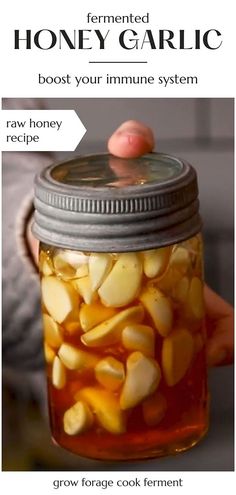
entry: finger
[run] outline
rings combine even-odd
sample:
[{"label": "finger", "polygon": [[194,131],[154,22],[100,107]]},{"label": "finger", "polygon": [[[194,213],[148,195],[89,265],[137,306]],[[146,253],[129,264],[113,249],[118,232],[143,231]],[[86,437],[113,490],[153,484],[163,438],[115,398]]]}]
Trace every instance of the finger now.
[{"label": "finger", "polygon": [[228,355],[226,349],[222,348],[221,349],[218,345],[214,345],[214,341],[212,341],[208,343],[207,348],[207,363],[209,367],[220,366],[229,365],[227,364],[232,364],[232,360],[231,359]]},{"label": "finger", "polygon": [[212,319],[217,319],[222,316],[233,315],[233,307],[220,296],[209,287],[205,283],[204,288],[204,296],[206,307],[206,311],[208,316]]},{"label": "finger", "polygon": [[234,315],[232,306],[225,301],[217,294],[205,285],[204,292],[206,307],[206,317],[208,338],[207,343],[207,358],[209,366],[217,366],[221,365],[232,364],[234,351]]},{"label": "finger", "polygon": [[233,332],[233,317],[221,317],[215,324],[211,336],[207,341],[207,358],[208,366],[218,366],[232,364],[234,357],[234,350],[233,343],[234,345]]},{"label": "finger", "polygon": [[151,151],[154,147],[154,138],[152,130],[140,122],[133,120],[131,120],[124,123],[113,133],[108,142],[108,148],[109,152],[116,156],[123,158],[134,158],[142,155]]}]

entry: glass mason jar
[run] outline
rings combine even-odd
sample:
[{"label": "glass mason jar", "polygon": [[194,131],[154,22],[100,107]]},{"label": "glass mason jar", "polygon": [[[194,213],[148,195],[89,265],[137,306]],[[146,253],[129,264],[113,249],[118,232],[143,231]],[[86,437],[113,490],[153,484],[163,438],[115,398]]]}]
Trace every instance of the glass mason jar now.
[{"label": "glass mason jar", "polygon": [[206,432],[208,423],[207,379],[206,374],[201,221],[199,215],[198,191],[196,173],[190,165],[176,158],[162,154],[152,153],[137,159],[120,159],[107,154],[83,156],[48,168],[36,177],[34,234],[40,241],[39,263],[41,279],[44,344],[47,369],[50,416],[53,440],[61,446],[82,456],[98,459],[138,459],[156,457],[181,452],[195,445]]}]

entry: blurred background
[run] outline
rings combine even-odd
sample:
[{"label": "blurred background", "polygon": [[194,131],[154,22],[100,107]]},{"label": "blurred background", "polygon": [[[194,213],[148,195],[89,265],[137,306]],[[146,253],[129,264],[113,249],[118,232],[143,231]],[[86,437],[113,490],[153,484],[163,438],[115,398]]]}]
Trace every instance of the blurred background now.
[{"label": "blurred background", "polygon": [[[66,159],[74,154],[65,152],[59,154],[33,153],[3,153],[3,470],[17,471],[64,470],[87,470],[204,471],[229,471],[234,469],[233,454],[234,450],[233,433],[233,366],[210,370],[209,375],[209,384],[211,396],[210,432],[199,445],[179,456],[147,461],[123,463],[105,462],[82,459],[51,444],[45,400],[46,394],[43,368],[42,341],[39,302],[39,288],[37,275],[27,259],[27,246],[25,242],[25,222],[32,212],[31,200],[34,175],[38,169],[58,159]],[[3,99],[3,108],[15,108],[24,109],[38,107],[52,109],[75,109],[88,130],[75,154],[105,151],[108,137],[125,120],[134,119],[142,121],[153,129],[156,140],[156,151],[166,152],[185,159],[193,165],[198,172],[201,212],[204,224],[205,258],[205,274],[207,283],[229,302],[233,304],[233,250],[234,234],[233,230],[234,136],[234,100],[229,98],[205,99],[180,98],[158,99],[41,99]]]}]

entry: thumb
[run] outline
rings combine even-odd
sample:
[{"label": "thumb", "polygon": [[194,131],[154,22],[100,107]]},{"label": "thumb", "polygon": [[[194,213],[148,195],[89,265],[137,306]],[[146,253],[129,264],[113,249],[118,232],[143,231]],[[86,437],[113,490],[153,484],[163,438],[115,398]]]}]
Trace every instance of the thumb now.
[{"label": "thumb", "polygon": [[151,151],[154,147],[154,138],[152,130],[140,122],[133,120],[131,120],[124,123],[113,133],[108,142],[108,150],[114,155],[123,158],[134,158],[142,155]]}]

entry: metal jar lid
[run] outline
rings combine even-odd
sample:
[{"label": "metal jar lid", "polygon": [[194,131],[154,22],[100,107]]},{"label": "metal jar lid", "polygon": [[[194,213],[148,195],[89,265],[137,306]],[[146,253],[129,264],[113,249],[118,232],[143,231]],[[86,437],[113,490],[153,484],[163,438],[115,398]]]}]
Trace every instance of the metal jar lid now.
[{"label": "metal jar lid", "polygon": [[35,218],[33,226],[33,232],[36,238],[49,245],[87,251],[95,251],[116,252],[144,250],[175,243],[190,237],[200,231],[201,223],[198,211],[199,208],[197,178],[195,170],[189,164],[175,157],[160,153],[151,153],[136,159],[122,159],[106,153],[82,156],[63,163],[55,164],[43,170],[35,179]]}]

